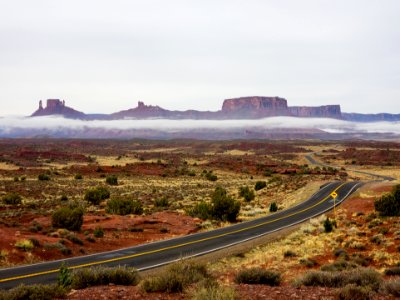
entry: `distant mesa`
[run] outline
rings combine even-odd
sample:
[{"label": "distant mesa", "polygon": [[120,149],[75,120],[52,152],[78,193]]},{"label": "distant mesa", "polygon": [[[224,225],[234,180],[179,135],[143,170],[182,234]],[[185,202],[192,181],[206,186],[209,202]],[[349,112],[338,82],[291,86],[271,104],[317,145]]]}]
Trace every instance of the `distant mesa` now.
[{"label": "distant mesa", "polygon": [[288,106],[287,99],[275,97],[249,96],[251,97],[244,97],[228,99],[224,100],[221,110],[215,111],[199,111],[195,110],[177,111],[173,111],[162,108],[158,106],[146,105],[141,101],[139,101],[137,107],[110,114],[86,114],[66,106],[64,100],[54,99],[48,99],[46,108],[43,108],[42,101],[39,102],[39,109],[30,116],[34,117],[40,116],[61,115],[65,118],[91,120],[99,119],[104,120],[135,119],[193,119],[200,120],[257,119],[269,117],[285,116],[307,118],[330,118],[343,120],[364,122],[381,121],[400,121],[400,115],[388,114],[370,114],[342,113],[340,105],[310,106]]},{"label": "distant mesa", "polygon": [[48,99],[45,108],[43,108],[43,104],[41,99],[39,102],[39,106],[38,110],[34,112],[31,116],[34,117],[42,116],[57,115],[61,115],[67,118],[76,119],[81,119],[85,118],[85,114],[82,112],[77,111],[72,108],[65,106],[65,100],[53,99]]}]

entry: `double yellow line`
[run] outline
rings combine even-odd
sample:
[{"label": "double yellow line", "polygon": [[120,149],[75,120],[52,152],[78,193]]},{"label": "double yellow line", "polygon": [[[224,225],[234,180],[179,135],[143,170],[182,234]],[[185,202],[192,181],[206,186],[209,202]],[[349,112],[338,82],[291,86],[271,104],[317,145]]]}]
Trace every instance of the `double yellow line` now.
[{"label": "double yellow line", "polygon": [[[216,239],[232,234],[240,233],[241,232],[256,228],[275,222],[282,220],[301,213],[307,211],[328,200],[332,196],[328,195],[328,196],[311,206],[306,208],[278,218],[258,224],[247,227],[229,232],[193,241],[175,245],[153,250],[145,252],[128,255],[89,263],[73,266],[67,267],[70,269],[75,269],[93,266],[102,264],[124,260],[137,257],[151,254],[182,247],[189,245],[197,244],[206,241]],[[59,272],[59,269],[51,269],[51,270],[34,273],[18,276],[8,278],[0,279],[0,283],[16,280],[29,278],[44,275],[46,275]],[[333,193],[338,191],[345,183],[343,183],[335,189]]]}]

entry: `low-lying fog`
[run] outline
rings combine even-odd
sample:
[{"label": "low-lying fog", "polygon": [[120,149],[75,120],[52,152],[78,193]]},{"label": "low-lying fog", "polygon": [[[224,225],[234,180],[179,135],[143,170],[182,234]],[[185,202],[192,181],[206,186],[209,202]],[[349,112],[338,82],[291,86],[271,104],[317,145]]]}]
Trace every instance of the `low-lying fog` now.
[{"label": "low-lying fog", "polygon": [[9,116],[7,117],[0,117],[0,136],[6,136],[13,132],[28,130],[33,130],[51,132],[59,132],[63,130],[68,130],[81,131],[92,129],[115,130],[155,130],[165,132],[187,132],[198,129],[209,130],[230,130],[251,128],[260,130],[287,129],[312,129],[321,130],[330,133],[390,133],[400,135],[400,122],[389,122],[359,123],[330,119],[282,117],[275,117],[253,120],[168,120],[164,119],[130,120],[93,120],[89,121],[68,119],[58,116],[29,118],[31,117],[21,117]]}]

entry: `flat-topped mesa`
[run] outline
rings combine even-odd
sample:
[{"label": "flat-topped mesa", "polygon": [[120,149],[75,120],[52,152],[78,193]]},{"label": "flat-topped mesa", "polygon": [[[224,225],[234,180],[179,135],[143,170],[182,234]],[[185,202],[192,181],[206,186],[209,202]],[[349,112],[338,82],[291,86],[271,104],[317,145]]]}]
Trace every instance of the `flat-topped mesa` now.
[{"label": "flat-topped mesa", "polygon": [[39,102],[39,106],[38,110],[34,112],[31,116],[34,117],[38,116],[59,115],[63,115],[64,117],[71,118],[84,118],[85,114],[81,112],[75,110],[69,107],[65,106],[65,100],[53,99],[48,99],[45,108],[43,108],[43,103],[41,99]]},{"label": "flat-topped mesa", "polygon": [[341,119],[342,117],[341,109],[340,105],[328,105],[324,106],[312,107],[303,106],[299,106],[289,107],[290,115],[298,117],[303,117],[328,118],[332,118]]},{"label": "flat-topped mesa", "polygon": [[236,117],[245,118],[243,117],[259,118],[271,116],[286,116],[290,115],[287,104],[287,100],[283,98],[275,97],[269,97],[253,96],[251,97],[244,97],[229,99],[224,100],[221,112],[224,115],[231,117]]}]

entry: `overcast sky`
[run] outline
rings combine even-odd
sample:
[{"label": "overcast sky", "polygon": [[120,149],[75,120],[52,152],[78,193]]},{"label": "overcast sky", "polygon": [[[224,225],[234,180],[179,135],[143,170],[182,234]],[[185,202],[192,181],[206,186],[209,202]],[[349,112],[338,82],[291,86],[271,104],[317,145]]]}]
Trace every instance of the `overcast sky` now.
[{"label": "overcast sky", "polygon": [[286,98],[290,105],[310,105],[341,104],[343,112],[400,112],[400,1],[379,0],[310,0],[294,1],[174,0],[114,0],[110,1],[94,0],[0,0],[0,115],[12,114],[25,115],[32,113],[40,99],[55,98],[66,99],[67,105],[84,112],[112,112],[135,107],[138,100],[169,109],[218,110],[221,106],[223,99],[249,95],[278,96]]}]

